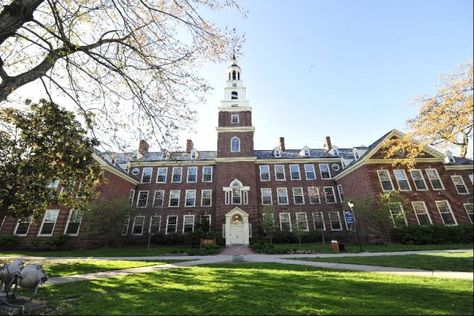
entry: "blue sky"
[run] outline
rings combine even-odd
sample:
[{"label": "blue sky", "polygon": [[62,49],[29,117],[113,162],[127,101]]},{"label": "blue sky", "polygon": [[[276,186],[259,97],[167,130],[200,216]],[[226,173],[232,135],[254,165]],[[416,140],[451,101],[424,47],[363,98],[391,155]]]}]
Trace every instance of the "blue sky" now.
[{"label": "blue sky", "polygon": [[[222,26],[235,27],[237,32],[245,34],[246,39],[239,62],[248,98],[253,109],[253,123],[256,128],[255,149],[270,149],[276,145],[279,136],[285,136],[287,148],[322,147],[324,136],[331,136],[333,144],[343,147],[368,145],[393,128],[405,130],[405,121],[416,114],[417,106],[412,102],[416,96],[433,93],[439,83],[439,74],[454,72],[458,66],[473,58],[473,9],[471,0],[347,0],[343,1],[329,0],[248,0],[241,3],[249,11],[246,19],[236,12],[227,9],[212,17]],[[198,107],[199,119],[195,127],[195,133],[183,133],[183,145],[186,138],[192,138],[198,150],[216,150],[217,108],[222,97],[225,84],[227,63],[204,66],[200,73],[215,89],[209,94],[207,102]]]}]

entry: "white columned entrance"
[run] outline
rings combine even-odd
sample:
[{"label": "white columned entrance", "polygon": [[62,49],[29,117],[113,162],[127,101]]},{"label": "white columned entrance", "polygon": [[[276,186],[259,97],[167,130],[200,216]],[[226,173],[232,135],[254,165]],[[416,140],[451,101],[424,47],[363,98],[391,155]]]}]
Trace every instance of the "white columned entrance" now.
[{"label": "white columned entrance", "polygon": [[248,213],[247,213],[238,207],[236,207],[224,215],[226,219],[225,226],[225,230],[226,246],[231,245],[249,245],[249,228]]}]

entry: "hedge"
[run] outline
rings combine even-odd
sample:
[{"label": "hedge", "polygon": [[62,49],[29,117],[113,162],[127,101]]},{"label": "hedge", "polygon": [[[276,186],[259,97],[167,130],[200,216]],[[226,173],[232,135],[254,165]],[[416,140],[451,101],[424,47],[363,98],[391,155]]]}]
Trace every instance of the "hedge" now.
[{"label": "hedge", "polygon": [[473,227],[472,223],[467,225],[449,226],[440,225],[420,226],[412,225],[394,229],[393,232],[394,241],[404,244],[435,244],[458,243],[469,243],[473,242]]}]

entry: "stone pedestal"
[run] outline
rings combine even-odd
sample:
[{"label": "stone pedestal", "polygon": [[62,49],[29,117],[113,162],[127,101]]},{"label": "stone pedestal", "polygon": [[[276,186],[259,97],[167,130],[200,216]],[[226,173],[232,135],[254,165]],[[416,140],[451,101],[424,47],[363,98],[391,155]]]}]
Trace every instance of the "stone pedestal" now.
[{"label": "stone pedestal", "polygon": [[14,300],[9,300],[7,303],[6,298],[4,293],[0,293],[0,315],[27,315],[38,314],[38,312],[46,307],[46,302],[34,299],[31,302],[30,298],[22,297],[18,297]]}]

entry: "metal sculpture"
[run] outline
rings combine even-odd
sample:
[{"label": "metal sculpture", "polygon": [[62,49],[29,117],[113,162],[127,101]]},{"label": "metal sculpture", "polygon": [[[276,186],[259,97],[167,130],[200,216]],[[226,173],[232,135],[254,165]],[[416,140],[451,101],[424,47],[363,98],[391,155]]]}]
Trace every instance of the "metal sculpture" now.
[{"label": "metal sculpture", "polygon": [[[2,288],[6,296],[6,302],[1,302],[9,305],[10,302],[15,300],[15,295],[17,287],[34,290],[34,292],[30,300],[33,300],[36,296],[39,286],[46,282],[48,278],[46,273],[41,265],[33,264],[28,264],[25,266],[23,261],[19,260],[15,260],[10,263],[6,263],[0,270],[0,292]],[[11,289],[14,284],[15,286],[12,292]]]},{"label": "metal sculpture", "polygon": [[48,278],[46,273],[41,265],[33,264],[28,264],[22,269],[19,278],[18,276],[18,281],[15,286],[15,291],[18,285],[19,287],[34,290],[34,294],[31,298],[31,300],[36,296],[39,286],[46,282]]},{"label": "metal sculpture", "polygon": [[[20,277],[21,272],[24,268],[24,262],[21,260],[15,260],[10,263],[5,263],[0,271],[0,292],[4,287],[4,291],[6,295],[7,301],[9,298],[9,292],[12,286],[13,285],[17,286],[18,282],[18,278]],[[14,300],[14,293],[12,297]]]}]

